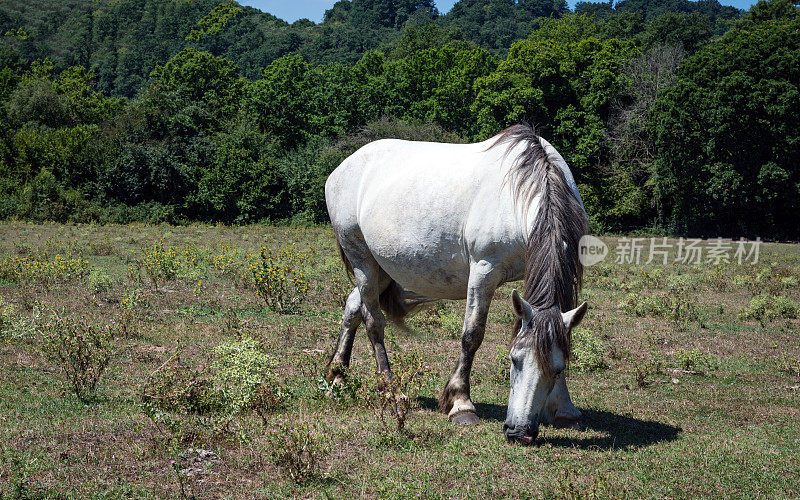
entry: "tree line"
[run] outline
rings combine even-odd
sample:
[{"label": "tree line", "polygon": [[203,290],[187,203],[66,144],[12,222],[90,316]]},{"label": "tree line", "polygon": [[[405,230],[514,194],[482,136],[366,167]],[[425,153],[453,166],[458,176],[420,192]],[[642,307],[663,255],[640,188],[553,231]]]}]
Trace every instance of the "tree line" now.
[{"label": "tree line", "polygon": [[[605,4],[579,3],[573,13],[559,0],[462,0],[442,17],[431,0],[358,0],[337,2],[319,25],[303,20],[291,24],[230,1],[125,0],[108,4],[73,0],[72,12],[0,9],[0,27],[4,34],[0,54],[0,217],[64,221],[125,221],[325,222],[323,184],[329,172],[360,145],[381,137],[457,142],[483,140],[514,122],[534,123],[570,162],[595,231],[621,231],[644,228],[683,234],[794,238],[800,231],[794,217],[800,196],[798,104],[800,81],[800,22],[797,5],[788,0],[762,0],[745,14],[715,2],[629,0]],[[70,21],[87,3],[95,7],[82,22]],[[127,52],[136,64],[119,62]],[[48,44],[66,40],[59,51]]]}]

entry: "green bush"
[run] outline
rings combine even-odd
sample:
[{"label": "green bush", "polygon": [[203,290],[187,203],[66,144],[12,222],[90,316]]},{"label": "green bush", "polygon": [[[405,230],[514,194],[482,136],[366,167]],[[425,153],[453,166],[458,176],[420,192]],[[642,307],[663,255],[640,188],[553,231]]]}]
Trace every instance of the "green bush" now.
[{"label": "green bush", "polygon": [[280,314],[291,314],[298,313],[302,304],[306,299],[311,285],[306,279],[302,267],[314,254],[310,251],[299,251],[293,246],[288,246],[276,251],[262,247],[260,254],[260,259],[251,269],[257,293],[265,302],[268,308]]},{"label": "green bush", "polygon": [[68,384],[79,399],[84,402],[90,402],[94,397],[98,383],[109,364],[115,351],[114,341],[117,333],[116,323],[112,321],[101,326],[84,317],[74,318],[55,315],[43,324],[41,349],[48,359],[58,365],[65,377]]},{"label": "green bush", "polygon": [[698,321],[700,317],[696,304],[687,286],[677,285],[664,292],[656,292],[652,295],[644,295],[632,292],[627,295],[618,305],[618,309],[635,316],[649,316],[666,317],[676,324],[686,321]]},{"label": "green bush", "polygon": [[234,419],[255,411],[266,421],[267,415],[282,407],[288,393],[273,372],[278,363],[273,356],[263,350],[257,341],[247,336],[239,340],[224,342],[213,349],[210,361],[201,367],[183,357],[180,348],[148,377],[142,392],[142,406],[144,413],[156,423],[165,427],[169,432],[172,440],[177,442],[208,441],[217,438],[234,436],[229,426]]},{"label": "green bush", "polygon": [[281,422],[268,433],[273,462],[287,473],[292,480],[299,484],[305,483],[314,477],[318,472],[318,466],[322,450],[319,433],[314,431],[311,426],[303,422],[292,424]]},{"label": "green bush", "polygon": [[603,341],[591,330],[587,328],[576,328],[571,331],[572,339],[571,350],[572,354],[571,365],[579,371],[590,372],[607,366],[604,360],[604,355],[605,349]]},{"label": "green bush", "polygon": [[115,282],[114,278],[109,275],[106,269],[100,268],[92,268],[86,279],[87,288],[94,294],[101,294],[109,291],[114,286]]},{"label": "green bush", "polygon": [[745,320],[749,319],[754,320],[772,320],[782,318],[797,318],[800,307],[795,301],[786,297],[762,294],[752,298],[749,305],[739,310],[739,318]]},{"label": "green bush", "polygon": [[681,348],[676,351],[674,355],[678,366],[681,369],[688,372],[701,372],[709,370],[714,370],[718,368],[719,363],[716,357],[710,354],[705,354],[696,349],[690,350],[685,350]]},{"label": "green bush", "polygon": [[220,408],[225,413],[229,415],[239,414],[248,409],[252,409],[263,415],[282,406],[287,394],[275,375],[274,370],[277,366],[277,361],[274,356],[263,351],[257,341],[249,337],[245,337],[240,340],[226,342],[217,346],[214,350],[214,360],[211,366],[215,390],[218,391]]}]

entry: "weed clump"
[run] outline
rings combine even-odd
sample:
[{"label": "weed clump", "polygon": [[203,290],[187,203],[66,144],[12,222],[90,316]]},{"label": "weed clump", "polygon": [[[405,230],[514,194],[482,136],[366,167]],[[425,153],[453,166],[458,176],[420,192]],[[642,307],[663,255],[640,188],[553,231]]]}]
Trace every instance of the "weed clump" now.
[{"label": "weed clump", "polygon": [[94,294],[100,294],[108,292],[115,284],[115,280],[109,275],[105,269],[99,268],[93,268],[89,273],[86,279],[86,285],[89,291]]},{"label": "weed clump", "polygon": [[690,350],[685,350],[681,348],[676,351],[674,355],[679,368],[686,372],[701,372],[717,369],[719,364],[717,358],[710,354],[703,353],[696,349]]},{"label": "weed clump", "polygon": [[427,308],[413,320],[414,322],[423,328],[440,330],[445,338],[456,339],[460,338],[462,332],[463,318],[458,314],[448,309],[443,301],[437,301],[432,306]]},{"label": "weed clump", "polygon": [[636,316],[649,316],[665,317],[677,324],[687,321],[698,321],[700,317],[696,304],[687,287],[683,286],[671,287],[668,291],[659,292],[654,295],[643,295],[636,293],[630,293],[619,303],[618,308],[626,313]]},{"label": "weed clump", "polygon": [[219,395],[220,410],[229,415],[235,415],[251,408],[263,416],[281,407],[288,394],[278,381],[274,373],[278,361],[271,355],[263,351],[256,340],[245,336],[242,340],[225,342],[214,349],[215,358],[212,364],[214,385]]},{"label": "weed clump", "polygon": [[280,314],[293,314],[299,312],[302,303],[306,300],[310,286],[301,267],[311,258],[311,252],[299,252],[292,246],[276,251],[263,247],[260,253],[260,259],[251,269],[257,293],[262,298],[269,309]]},{"label": "weed clump", "polygon": [[5,337],[6,333],[12,329],[15,323],[15,309],[13,305],[6,302],[0,296],[0,338]]},{"label": "weed clump", "polygon": [[317,433],[305,422],[291,424],[284,422],[280,422],[270,432],[268,437],[270,444],[273,462],[287,473],[290,478],[297,484],[302,484],[307,482],[315,476],[318,472],[319,461],[322,451]]},{"label": "weed clump", "polygon": [[786,297],[763,294],[752,298],[748,306],[742,308],[739,312],[739,318],[745,320],[772,320],[782,318],[797,318],[800,307],[796,302]]},{"label": "weed clump", "polygon": [[601,338],[588,328],[577,328],[572,331],[572,337],[571,352],[572,354],[571,365],[579,371],[590,372],[607,367],[604,358],[604,344]]},{"label": "weed clump", "polygon": [[58,283],[63,283],[82,278],[88,273],[89,265],[80,253],[56,254],[51,257],[46,251],[30,256],[8,256],[0,261],[0,280],[5,280],[16,283],[30,283],[48,286]]},{"label": "weed clump", "polygon": [[84,402],[90,402],[94,397],[98,383],[114,355],[114,341],[117,334],[117,326],[114,320],[102,325],[98,325],[85,318],[69,318],[59,315],[55,315],[43,324],[42,331],[43,335],[41,348],[45,356],[62,370],[67,382],[77,397]]},{"label": "weed clump", "polygon": [[404,432],[409,414],[416,406],[416,402],[422,387],[429,366],[424,363],[417,352],[399,353],[394,360],[394,369],[392,375],[385,373],[376,374],[377,395],[376,406],[379,417],[385,428],[388,427],[387,417],[393,419],[397,432]]},{"label": "weed clump", "polygon": [[653,352],[639,360],[634,362],[634,379],[638,387],[643,388],[649,386],[652,382],[651,377],[657,374],[660,374],[662,370],[662,363],[660,357]]},{"label": "weed clump", "polygon": [[213,349],[210,361],[204,366],[195,366],[182,358],[182,350],[178,349],[170,358],[151,374],[143,388],[141,400],[143,410],[149,418],[167,429],[173,439],[178,441],[207,440],[222,436],[231,435],[229,424],[237,417],[252,411],[259,414],[265,422],[268,414],[282,408],[288,393],[273,372],[278,363],[272,355],[264,351],[256,340],[246,337],[238,340],[226,342]]},{"label": "weed clump", "polygon": [[353,374],[349,367],[342,365],[337,365],[336,370],[341,376],[340,382],[329,382],[323,377],[317,379],[317,387],[318,395],[329,398],[335,403],[340,406],[344,406],[357,400],[363,385],[361,380]]}]

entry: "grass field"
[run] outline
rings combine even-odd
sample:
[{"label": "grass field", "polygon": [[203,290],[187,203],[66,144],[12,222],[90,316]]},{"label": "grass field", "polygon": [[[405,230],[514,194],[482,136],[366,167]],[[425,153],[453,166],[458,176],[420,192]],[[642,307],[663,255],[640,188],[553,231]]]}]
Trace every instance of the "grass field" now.
[{"label": "grass field", "polygon": [[[411,319],[412,333],[388,327],[386,345],[397,372],[409,375],[399,388],[417,404],[399,432],[392,414],[381,414],[370,347],[362,328],[356,338],[349,387],[331,393],[319,380],[339,327],[342,298],[348,287],[330,228],[187,226],[72,226],[2,223],[0,233],[0,497],[194,497],[201,498],[351,497],[414,498],[799,497],[800,493],[800,331],[797,306],[800,295],[800,245],[762,244],[759,265],[671,265],[664,268],[606,263],[587,268],[583,295],[592,308],[575,336],[576,354],[567,377],[573,401],[583,411],[586,430],[542,428],[536,447],[509,446],[501,433],[508,393],[506,349],[512,320],[509,283],[496,293],[485,338],[473,369],[472,396],[482,421],[476,427],[456,427],[435,410],[435,401],[457,357],[463,302],[441,302]],[[79,400],[65,366],[88,379],[106,354],[109,362],[94,391],[85,384]],[[253,265],[272,286],[272,310],[257,291]]]}]

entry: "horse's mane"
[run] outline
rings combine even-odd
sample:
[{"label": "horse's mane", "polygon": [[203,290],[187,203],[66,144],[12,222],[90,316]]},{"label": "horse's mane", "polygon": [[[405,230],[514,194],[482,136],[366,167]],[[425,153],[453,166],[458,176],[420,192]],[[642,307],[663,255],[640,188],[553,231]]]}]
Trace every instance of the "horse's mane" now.
[{"label": "horse's mane", "polygon": [[554,341],[563,350],[565,357],[569,357],[570,347],[569,333],[564,326],[559,313],[574,309],[582,282],[582,266],[578,257],[579,240],[586,233],[588,222],[580,201],[569,185],[562,170],[546,152],[534,128],[526,125],[514,125],[501,132],[491,148],[507,144],[507,153],[524,144],[524,148],[514,160],[507,174],[515,204],[522,204],[524,214],[539,195],[539,206],[527,241],[524,298],[532,306],[534,313],[530,327],[526,326],[524,333],[518,336],[521,326],[519,319],[515,325],[513,343],[526,342],[533,346],[540,365],[546,372],[550,370],[550,354]]}]

